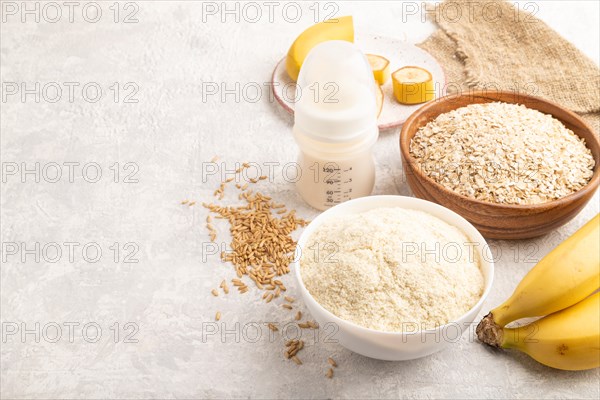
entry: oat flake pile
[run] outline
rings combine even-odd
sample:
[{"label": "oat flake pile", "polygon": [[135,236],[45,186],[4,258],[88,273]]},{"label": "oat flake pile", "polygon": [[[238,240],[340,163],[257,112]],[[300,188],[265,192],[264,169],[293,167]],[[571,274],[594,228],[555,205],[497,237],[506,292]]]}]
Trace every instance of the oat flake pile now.
[{"label": "oat flake pile", "polygon": [[482,201],[510,204],[539,204],[563,197],[582,189],[591,179],[595,162],[585,142],[555,118],[524,106],[497,102],[493,103],[469,105],[441,115],[420,129],[411,141],[410,150],[420,169],[428,176],[445,187],[459,194]]}]

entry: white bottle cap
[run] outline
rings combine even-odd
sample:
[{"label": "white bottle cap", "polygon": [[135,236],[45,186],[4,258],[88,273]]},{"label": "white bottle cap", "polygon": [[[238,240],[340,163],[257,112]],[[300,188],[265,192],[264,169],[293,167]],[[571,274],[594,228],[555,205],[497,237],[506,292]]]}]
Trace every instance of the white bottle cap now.
[{"label": "white bottle cap", "polygon": [[307,56],[301,68],[297,82],[295,106],[295,130],[316,140],[335,143],[353,141],[374,135],[378,136],[376,89],[372,70],[366,57],[353,43],[335,40],[324,42],[314,47]]}]

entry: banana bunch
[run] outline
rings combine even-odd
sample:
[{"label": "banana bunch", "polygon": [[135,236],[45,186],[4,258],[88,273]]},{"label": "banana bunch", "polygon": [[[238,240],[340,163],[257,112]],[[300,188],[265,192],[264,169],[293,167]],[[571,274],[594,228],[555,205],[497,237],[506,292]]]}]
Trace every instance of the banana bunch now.
[{"label": "banana bunch", "polygon": [[[600,294],[597,290],[600,286],[600,213],[541,260],[522,280],[510,298],[483,318],[476,330],[479,340],[492,346],[503,348],[512,348],[522,351],[544,365],[563,370],[582,370],[600,367]],[[545,316],[525,326],[506,328],[507,324],[520,319]]]}]

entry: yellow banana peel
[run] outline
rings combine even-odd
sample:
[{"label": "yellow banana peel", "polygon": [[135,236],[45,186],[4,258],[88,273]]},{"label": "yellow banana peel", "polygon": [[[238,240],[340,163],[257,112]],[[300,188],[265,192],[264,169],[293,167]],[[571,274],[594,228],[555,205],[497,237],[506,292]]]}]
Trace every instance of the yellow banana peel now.
[{"label": "yellow banana peel", "polygon": [[596,368],[600,366],[600,292],[595,294],[570,307],[547,316],[529,324],[515,328],[497,328],[495,336],[489,344],[506,349],[516,349],[527,354],[537,361],[550,367],[565,370],[583,370]]},{"label": "yellow banana peel", "polygon": [[[493,346],[505,348],[514,348],[524,352],[541,363],[558,369],[575,370],[595,368],[600,366],[600,293],[597,292],[600,287],[600,213],[541,260],[521,281],[510,298],[483,318],[477,327],[476,333],[480,341]],[[532,323],[515,328],[505,327],[511,322],[534,317],[544,317]]]},{"label": "yellow banana peel", "polygon": [[495,323],[501,327],[511,322],[522,318],[544,316],[568,307],[584,299],[600,287],[600,213],[590,221],[548,254],[523,278],[509,299],[490,312]]},{"label": "yellow banana peel", "polygon": [[286,60],[286,70],[291,79],[297,81],[300,69],[306,57],[312,48],[320,43],[331,40],[342,40],[350,42],[354,42],[354,29],[352,16],[346,16],[320,22],[310,27],[300,34],[289,49]]}]

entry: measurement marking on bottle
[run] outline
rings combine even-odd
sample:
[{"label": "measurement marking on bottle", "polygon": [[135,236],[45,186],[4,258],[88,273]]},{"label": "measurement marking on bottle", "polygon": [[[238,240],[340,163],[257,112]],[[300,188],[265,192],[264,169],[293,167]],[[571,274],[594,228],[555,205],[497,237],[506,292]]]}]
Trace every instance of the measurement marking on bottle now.
[{"label": "measurement marking on bottle", "polygon": [[[353,179],[352,175],[353,169],[352,167],[344,168],[340,168],[336,163],[329,163],[322,167],[322,171],[326,174],[323,181],[328,187],[325,193],[325,205],[329,207],[342,203],[353,198]],[[313,169],[317,170],[318,166]]]}]

